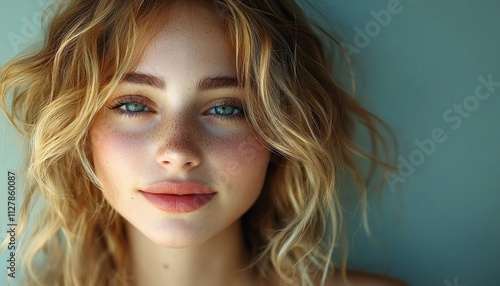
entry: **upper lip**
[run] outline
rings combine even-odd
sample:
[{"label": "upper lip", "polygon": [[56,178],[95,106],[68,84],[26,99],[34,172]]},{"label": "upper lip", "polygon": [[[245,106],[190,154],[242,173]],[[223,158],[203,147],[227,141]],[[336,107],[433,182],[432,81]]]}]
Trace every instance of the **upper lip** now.
[{"label": "upper lip", "polygon": [[163,181],[150,185],[140,191],[149,193],[158,194],[183,195],[193,195],[210,194],[216,192],[206,185],[191,181],[180,181],[170,180],[168,181]]}]

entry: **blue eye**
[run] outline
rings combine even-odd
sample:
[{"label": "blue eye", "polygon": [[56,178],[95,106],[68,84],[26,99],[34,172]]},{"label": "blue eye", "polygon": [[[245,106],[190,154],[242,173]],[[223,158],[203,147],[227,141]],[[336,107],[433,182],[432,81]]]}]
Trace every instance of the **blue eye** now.
[{"label": "blue eye", "polygon": [[114,111],[119,115],[132,116],[138,116],[143,115],[147,113],[155,112],[149,107],[153,104],[148,102],[146,98],[135,96],[127,96],[118,99],[114,105],[108,105],[108,108]]},{"label": "blue eye", "polygon": [[212,108],[208,113],[209,114],[213,114],[227,116],[237,115],[242,113],[240,110],[235,107],[226,105],[223,105]]},{"label": "blue eye", "polygon": [[126,103],[120,106],[119,108],[127,112],[131,112],[133,113],[137,112],[150,111],[150,110],[146,105],[136,102],[129,102],[131,103]]},{"label": "blue eye", "polygon": [[209,107],[210,109],[205,114],[211,115],[219,119],[226,120],[236,120],[244,118],[245,114],[244,113],[244,109],[240,101],[236,99],[225,99],[224,101],[215,103]]}]

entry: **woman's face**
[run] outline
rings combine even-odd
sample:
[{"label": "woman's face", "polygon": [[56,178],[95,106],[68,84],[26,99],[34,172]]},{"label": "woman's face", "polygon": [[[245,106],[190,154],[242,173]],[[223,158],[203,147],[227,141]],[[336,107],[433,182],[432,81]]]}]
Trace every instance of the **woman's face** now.
[{"label": "woman's face", "polygon": [[95,118],[90,130],[91,146],[96,174],[103,183],[105,197],[112,207],[133,226],[157,244],[169,247],[187,247],[199,244],[232,225],[251,207],[261,192],[269,160],[270,153],[254,136],[245,118],[243,109],[244,101],[243,90],[236,84],[234,67],[231,61],[234,57],[234,51],[228,49],[224,33],[201,8],[192,7],[173,11],[170,15],[166,25],[146,52],[145,56],[136,70],[127,76]]}]

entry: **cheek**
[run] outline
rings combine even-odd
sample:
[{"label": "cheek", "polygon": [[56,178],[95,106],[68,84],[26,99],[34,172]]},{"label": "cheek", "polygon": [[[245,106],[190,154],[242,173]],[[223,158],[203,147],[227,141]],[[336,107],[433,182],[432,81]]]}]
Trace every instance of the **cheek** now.
[{"label": "cheek", "polygon": [[229,184],[230,189],[240,189],[244,186],[250,188],[254,186],[259,191],[264,180],[270,156],[270,151],[266,148],[252,135],[248,135],[238,136],[222,143],[217,145],[216,155],[218,168],[220,179],[227,184]]},{"label": "cheek", "polygon": [[126,184],[130,184],[130,180],[134,178],[134,171],[141,163],[144,153],[145,142],[136,136],[131,136],[115,130],[103,124],[97,124],[91,129],[90,136],[91,148],[95,169],[96,175],[102,182],[107,189],[112,190],[119,188]]}]

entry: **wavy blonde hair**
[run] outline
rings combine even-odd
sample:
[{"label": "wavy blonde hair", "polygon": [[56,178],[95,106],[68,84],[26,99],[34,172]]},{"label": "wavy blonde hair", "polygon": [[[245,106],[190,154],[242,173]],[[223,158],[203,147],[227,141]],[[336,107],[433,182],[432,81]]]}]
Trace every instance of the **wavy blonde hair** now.
[{"label": "wavy blonde hair", "polygon": [[[162,1],[144,0],[124,1],[110,0],[96,1],[63,1],[57,6],[43,46],[37,53],[18,56],[6,64],[0,71],[0,104],[9,121],[30,140],[27,176],[29,181],[18,223],[24,236],[33,206],[40,198],[44,201],[38,222],[23,253],[22,261],[27,269],[28,285],[126,285],[127,241],[121,217],[111,208],[102,195],[99,180],[94,173],[88,133],[93,117],[126,74],[137,66],[146,48],[165,22],[169,6],[175,2],[200,5],[211,11],[227,34],[227,41],[236,51],[236,66],[238,78],[247,92],[246,107],[248,120],[255,133],[273,153],[264,188],[257,202],[243,217],[245,236],[254,258],[252,265],[262,276],[289,285],[322,285],[338,264],[332,261],[332,253],[338,245],[342,227],[342,207],[338,182],[343,173],[350,173],[356,181],[361,201],[366,199],[366,179],[355,162],[357,156],[386,167],[378,158],[379,146],[387,147],[377,127],[381,122],[358,103],[333,77],[322,42],[312,29],[312,24],[292,0],[268,0]],[[371,135],[372,151],[368,152],[354,144],[351,134],[356,121],[365,126]],[[345,273],[345,258],[341,264],[341,273]],[[39,258],[45,259],[41,267]]]}]

